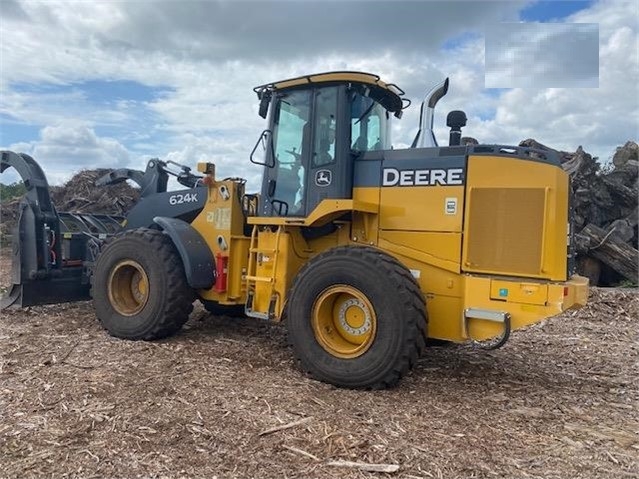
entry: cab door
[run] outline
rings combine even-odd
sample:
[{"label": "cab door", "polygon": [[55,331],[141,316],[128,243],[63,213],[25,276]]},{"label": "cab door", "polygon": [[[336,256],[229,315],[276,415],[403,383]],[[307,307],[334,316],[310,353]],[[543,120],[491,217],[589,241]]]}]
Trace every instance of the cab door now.
[{"label": "cab door", "polygon": [[343,199],[352,197],[352,160],[349,147],[350,137],[350,124],[347,111],[346,85],[320,87],[314,91],[313,125],[307,182],[306,207],[307,214],[313,211],[323,199]]}]

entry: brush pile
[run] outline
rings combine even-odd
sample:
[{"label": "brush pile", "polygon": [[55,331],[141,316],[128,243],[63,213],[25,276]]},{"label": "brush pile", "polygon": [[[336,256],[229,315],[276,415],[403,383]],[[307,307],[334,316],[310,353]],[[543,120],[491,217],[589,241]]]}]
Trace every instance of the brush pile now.
[{"label": "brush pile", "polygon": [[[69,181],[62,186],[50,186],[50,193],[52,202],[58,211],[118,215],[123,215],[135,205],[139,198],[139,190],[124,182],[114,185],[95,187],[95,180],[111,171],[107,169],[95,169],[91,170],[83,170],[74,175]],[[5,238],[10,235],[18,220],[20,198],[14,198],[3,202],[0,206],[0,240],[5,244]]]},{"label": "brush pile", "polygon": [[72,177],[64,186],[51,188],[51,200],[59,211],[70,211],[84,213],[94,213],[118,215],[122,215],[135,205],[139,198],[139,190],[124,182],[118,184],[101,187],[96,187],[94,183],[97,179],[111,171],[107,169],[82,170]]}]

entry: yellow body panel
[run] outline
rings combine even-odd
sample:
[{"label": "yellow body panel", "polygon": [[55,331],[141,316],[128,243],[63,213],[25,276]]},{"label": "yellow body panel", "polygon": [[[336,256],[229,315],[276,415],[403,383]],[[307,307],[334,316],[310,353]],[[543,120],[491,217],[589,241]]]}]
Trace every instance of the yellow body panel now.
[{"label": "yellow body panel", "polygon": [[568,230],[568,212],[569,182],[568,175],[556,166],[522,159],[486,156],[470,156],[469,161],[465,211],[462,271],[492,274],[510,274],[519,276],[565,280]]},{"label": "yellow body panel", "polygon": [[[463,213],[461,206],[463,204],[464,186],[416,186],[414,187],[387,187],[381,188],[380,211],[380,229],[387,230],[434,231],[461,232]],[[447,199],[450,204],[453,199],[458,205],[454,214],[446,212]]]},{"label": "yellow body panel", "polygon": [[[216,301],[222,304],[235,304],[244,302],[246,292],[242,278],[246,273],[248,254],[249,239],[243,235],[243,217],[238,197],[238,188],[242,187],[233,181],[225,181],[221,182],[213,182],[208,188],[207,200],[203,209],[191,224],[202,236],[213,253],[215,259],[219,253],[228,257],[227,288],[225,292],[217,292],[214,287],[207,290],[199,290],[198,293],[203,299]],[[226,244],[226,249],[222,248]]]},{"label": "yellow body panel", "polygon": [[456,319],[462,310],[463,279],[458,273],[450,272],[415,258],[391,252],[390,254],[395,257],[409,269],[423,292],[429,318],[428,331],[428,336],[434,338],[456,340],[459,336]]},{"label": "yellow body panel", "polygon": [[492,280],[491,285],[490,298],[494,300],[530,304],[544,305],[548,296],[548,285],[543,283],[524,282],[518,283],[513,286],[513,282],[500,280]]},{"label": "yellow body panel", "polygon": [[390,231],[382,230],[379,234],[379,246],[383,249],[398,254],[418,259],[425,263],[459,274],[459,265],[461,253],[461,233],[399,231]]}]

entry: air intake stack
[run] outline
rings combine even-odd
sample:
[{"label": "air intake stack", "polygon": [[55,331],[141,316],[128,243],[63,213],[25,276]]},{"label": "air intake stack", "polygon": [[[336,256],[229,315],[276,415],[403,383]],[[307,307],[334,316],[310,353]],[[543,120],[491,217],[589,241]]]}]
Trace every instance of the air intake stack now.
[{"label": "air intake stack", "polygon": [[449,146],[457,146],[461,144],[461,128],[465,126],[467,122],[467,118],[465,112],[457,110],[450,112],[447,116],[447,126],[451,128],[449,138]]}]

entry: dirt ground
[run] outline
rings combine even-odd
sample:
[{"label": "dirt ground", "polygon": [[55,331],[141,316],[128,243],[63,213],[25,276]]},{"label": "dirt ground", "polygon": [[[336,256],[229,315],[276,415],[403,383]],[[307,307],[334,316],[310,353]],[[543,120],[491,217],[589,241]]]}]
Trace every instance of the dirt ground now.
[{"label": "dirt ground", "polygon": [[[468,345],[430,348],[415,370],[394,390],[374,392],[340,390],[302,376],[294,364],[283,327],[247,320],[213,317],[197,307],[184,331],[171,339],[155,342],[131,342],[110,338],[97,323],[90,303],[39,307],[2,313],[0,320],[0,477],[154,477],[355,478],[378,477],[425,478],[639,478],[638,299],[636,290],[594,289],[590,306],[514,334],[507,347],[490,353]],[[372,472],[330,463],[340,460],[400,466],[395,473]],[[3,287],[8,283],[8,261],[3,258],[0,279]],[[292,423],[292,427],[268,433],[269,429]]]}]

